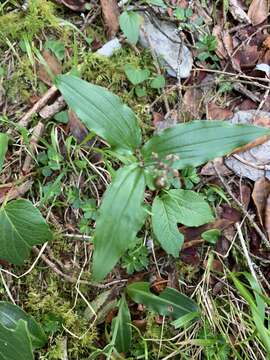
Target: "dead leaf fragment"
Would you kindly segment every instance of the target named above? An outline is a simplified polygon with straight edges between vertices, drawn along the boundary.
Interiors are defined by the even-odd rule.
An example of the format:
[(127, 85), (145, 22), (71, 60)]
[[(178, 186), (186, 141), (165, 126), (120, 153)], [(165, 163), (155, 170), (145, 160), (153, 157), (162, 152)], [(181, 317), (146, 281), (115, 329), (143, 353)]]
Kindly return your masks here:
[[(62, 66), (61, 64), (55, 56), (48, 50), (43, 50), (42, 55), (47, 64), (54, 75), (59, 75), (62, 71)], [(45, 67), (43, 64), (39, 64), (38, 69), (38, 75), (39, 79), (43, 81), (46, 85), (51, 86), (52, 84), (52, 80)]]
[(228, 55), (232, 54), (233, 50), (233, 41), (231, 36), (229, 32), (228, 31), (224, 31), (220, 25), (216, 25), (213, 29), (213, 35), (216, 37), (217, 41), (217, 46), (215, 51), (218, 56), (224, 59), (227, 59)]
[(251, 21), (249, 17), (246, 13), (242, 8), (237, 0), (229, 0), (229, 9), (231, 13), (235, 20), (238, 20), (239, 22), (250, 23)]
[(201, 117), (202, 109), (202, 102), (203, 94), (202, 90), (201, 90), (197, 88), (191, 88), (186, 91), (183, 98), (183, 104), (182, 111), (186, 114), (188, 119), (185, 120), (197, 119)]
[(207, 106), (208, 119), (213, 120), (222, 120), (229, 119), (233, 116), (233, 112), (229, 109), (225, 108), (223, 108), (219, 106), (213, 102), (209, 102)]
[(111, 39), (115, 36), (119, 29), (119, 16), (120, 14), (117, 2), (116, 0), (100, 0), (101, 4), (103, 17), (107, 28), (108, 33), (108, 37)]
[(15, 198), (21, 197), (30, 189), (33, 183), (33, 181), (29, 180), (18, 186), (12, 184), (8, 184), (7, 186), (0, 188), (0, 205), (6, 198), (7, 197), (9, 201), (10, 200), (17, 199)]
[(201, 170), (200, 174), (204, 176), (213, 176), (217, 175), (215, 169), (216, 168), (219, 172), (220, 174), (224, 176), (229, 175), (232, 173), (230, 169), (229, 169), (224, 165), (224, 161), (222, 157), (221, 157), (214, 159), (214, 160), (207, 163)]
[(268, 0), (253, 0), (250, 5), (248, 11), (248, 15), (253, 25), (255, 26), (259, 24), (260, 24), (267, 19), (269, 11), (269, 4), (270, 4)]
[(252, 198), (256, 207), (258, 217), (260, 222), (263, 227), (264, 225), (264, 220), (263, 222), (266, 205), (267, 199), (269, 197), (270, 191), (270, 181), (264, 177), (261, 178), (255, 182), (254, 187), (252, 194)]
[(55, 0), (58, 4), (62, 4), (69, 8), (70, 9), (74, 11), (76, 11), (81, 12), (85, 10), (86, 1), (84, 0)]
[(266, 202), (265, 211), (265, 227), (268, 237), (269, 240), (270, 238), (270, 194), (267, 198)]
[(69, 119), (68, 126), (71, 134), (75, 137), (79, 144), (80, 143), (85, 139), (85, 138), (88, 134), (88, 132), (86, 128), (79, 119), (75, 113), (71, 110), (70, 109), (68, 113)]

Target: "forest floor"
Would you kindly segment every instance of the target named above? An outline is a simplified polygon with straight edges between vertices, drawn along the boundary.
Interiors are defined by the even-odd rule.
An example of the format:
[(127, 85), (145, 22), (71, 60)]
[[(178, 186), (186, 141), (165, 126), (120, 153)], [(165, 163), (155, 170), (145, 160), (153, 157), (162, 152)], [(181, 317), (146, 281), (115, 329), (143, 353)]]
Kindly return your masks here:
[[(9, 144), (0, 178), (0, 204), (20, 198), (30, 200), (45, 218), (53, 233), (53, 240), (33, 248), (31, 255), (22, 265), (13, 265), (0, 255), (0, 301), (12, 302), (34, 317), (42, 327), (48, 339), (46, 345), (33, 351), (35, 358), (42, 360), (125, 359), (206, 359), (210, 360), (241, 359), (270, 359), (269, 321), (270, 289), (270, 181), (266, 138), (244, 150), (251, 153), (242, 157), (241, 152), (225, 158), (220, 157), (202, 166), (185, 168), (170, 180), (170, 187), (196, 191), (209, 203), (215, 220), (197, 228), (179, 224), (179, 229), (184, 235), (184, 243), (178, 257), (166, 254), (157, 241), (148, 220), (115, 267), (102, 282), (91, 281), (91, 268), (95, 223), (103, 195), (121, 161), (108, 148), (108, 144), (90, 132), (74, 114), (68, 111), (65, 101), (54, 87), (52, 77), (59, 74), (71, 73), (91, 83), (104, 87), (121, 98), (137, 115), (144, 142), (157, 132), (172, 125), (197, 120), (217, 120), (225, 122), (237, 115), (265, 128), (270, 127), (270, 46), (269, 3), (263, 0), (243, 1), (182, 0), (122, 1), (117, 5), (117, 1), (33, 0), (25, 1), (1, 0), (0, 6), (0, 133), (9, 133)], [(177, 326), (173, 326), (170, 316), (163, 316), (150, 305), (138, 303), (126, 295), (133, 337), (126, 352), (117, 351), (115, 326), (121, 297), (128, 285), (137, 282), (147, 282), (156, 296), (167, 287), (176, 289), (194, 300), (201, 312), (198, 317), (184, 317)], [(177, 35), (189, 50), (191, 64), (187, 76), (171, 75), (155, 52), (155, 46), (143, 48), (133, 37), (137, 30), (130, 22), (119, 26), (119, 16), (128, 10), (140, 14), (147, 13), (153, 19), (170, 22), (178, 30)], [(121, 47), (110, 56), (98, 54), (103, 45), (116, 36)], [(250, 160), (255, 145), (261, 159)], [(151, 192), (146, 191), (146, 204), (151, 204)], [(156, 186), (164, 187), (159, 176)], [(178, 56), (177, 67), (183, 63)]]

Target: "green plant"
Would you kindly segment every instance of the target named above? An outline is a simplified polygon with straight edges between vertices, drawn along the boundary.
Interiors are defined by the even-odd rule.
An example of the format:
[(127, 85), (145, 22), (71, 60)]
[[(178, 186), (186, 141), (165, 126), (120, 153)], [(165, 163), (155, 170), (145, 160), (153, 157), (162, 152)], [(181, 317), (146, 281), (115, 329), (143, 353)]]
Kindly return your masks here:
[(1, 344), (0, 359), (3, 360), (7, 359), (12, 360), (24, 359), (25, 360), (34, 360), (33, 349), (42, 347), (47, 343), (47, 338), (43, 330), (37, 322), (17, 306), (9, 303), (1, 301), (0, 304), (0, 342)]
[(201, 37), (197, 43), (196, 44), (197, 49), (199, 50), (199, 55), (198, 53), (197, 57), (199, 60), (204, 61), (208, 59), (210, 59), (214, 62), (219, 61), (218, 57), (214, 53), (217, 47), (217, 38), (213, 35), (206, 35), (202, 37)]
[[(104, 195), (97, 219), (94, 237), (94, 244), (95, 248), (92, 267), (92, 277), (96, 280), (101, 280), (110, 272), (120, 258), (128, 248), (130, 243), (135, 241), (137, 233), (141, 229), (147, 215), (147, 211), (143, 203), (146, 181), (145, 173), (154, 173), (158, 169), (162, 169), (165, 175), (173, 169), (181, 169), (191, 166), (195, 167), (215, 157), (229, 153), (234, 149), (251, 141), (258, 137), (270, 133), (267, 129), (246, 125), (232, 125), (224, 122), (214, 121), (198, 121), (177, 125), (164, 131), (160, 134), (153, 136), (147, 143), (142, 146), (141, 132), (135, 115), (130, 108), (120, 102), (119, 98), (103, 88), (86, 82), (76, 77), (67, 75), (57, 77), (56, 84), (68, 104), (86, 126), (109, 143), (114, 153), (126, 165), (114, 174), (113, 180)], [(159, 186), (160, 195), (154, 200), (151, 212), (153, 220), (154, 232), (163, 248), (174, 256), (178, 256), (183, 242), (183, 236), (178, 232), (177, 223), (181, 223), (188, 226), (199, 226), (213, 219), (210, 208), (202, 196), (190, 190), (177, 189), (171, 190), (163, 190), (164, 186)], [(154, 222), (156, 215), (160, 223)]]
[(135, 242), (130, 244), (130, 248), (128, 249), (126, 254), (123, 255), (122, 260), (122, 266), (126, 269), (128, 274), (132, 274), (135, 270), (137, 272), (147, 268), (148, 264), (148, 251), (146, 247), (142, 242), (140, 238)]
[(165, 80), (164, 76), (160, 75), (156, 75), (155, 77), (150, 77), (150, 71), (147, 69), (139, 69), (129, 64), (126, 64), (124, 68), (125, 73), (128, 79), (131, 83), (134, 86), (132, 90), (134, 90), (136, 95), (139, 97), (145, 96), (146, 94), (146, 90), (142, 85), (143, 82), (144, 84), (147, 80), (151, 80), (149, 82), (149, 86), (154, 89), (160, 89), (164, 87), (165, 85)]

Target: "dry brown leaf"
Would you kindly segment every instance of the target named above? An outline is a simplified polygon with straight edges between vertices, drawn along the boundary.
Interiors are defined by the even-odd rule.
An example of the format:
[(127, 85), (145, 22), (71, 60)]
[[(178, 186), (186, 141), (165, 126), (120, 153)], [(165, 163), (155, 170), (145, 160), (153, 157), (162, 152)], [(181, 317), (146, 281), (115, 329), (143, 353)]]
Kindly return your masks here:
[(270, 36), (266, 36), (268, 37), (264, 40), (263, 44), (266, 48), (270, 49)]
[(222, 120), (229, 119), (233, 116), (233, 112), (229, 109), (220, 107), (213, 102), (209, 102), (207, 106), (208, 119), (213, 120)]
[(108, 36), (110, 39), (114, 37), (118, 31), (119, 29), (119, 16), (120, 14), (117, 1), (115, 0), (100, 0), (101, 4), (103, 17), (107, 28)]
[(269, 194), (266, 201), (265, 210), (265, 215), (264, 219), (265, 225), (265, 229), (267, 233), (268, 237), (269, 240), (270, 238), (270, 196)]
[(246, 46), (245, 49), (237, 51), (233, 59), (240, 65), (241, 69), (247, 69), (255, 67), (262, 53), (258, 48), (256, 44), (251, 46)]
[(220, 25), (216, 25), (213, 29), (213, 35), (216, 37), (217, 41), (217, 46), (215, 51), (218, 56), (224, 59), (227, 59), (230, 54), (232, 54), (233, 50), (233, 41), (231, 36), (229, 32), (228, 31), (224, 31)]
[(229, 0), (229, 9), (233, 17), (240, 22), (249, 23), (251, 22), (249, 17), (246, 13), (242, 8), (238, 1), (236, 0)]
[(203, 91), (197, 88), (189, 88), (185, 93), (183, 99), (183, 103), (182, 110), (185, 114), (187, 118), (186, 120), (188, 120), (197, 119), (201, 117), (202, 112), (202, 108), (203, 102), (202, 100), (203, 96)]
[(222, 157), (220, 157), (215, 159), (214, 160), (207, 163), (201, 170), (200, 174), (204, 176), (213, 176), (217, 175), (215, 169), (216, 168), (219, 172), (220, 174), (224, 176), (229, 175), (233, 172), (224, 165), (224, 161)]
[[(54, 75), (59, 75), (62, 71), (62, 66), (61, 64), (55, 56), (48, 50), (43, 50), (42, 55), (47, 64)], [(43, 64), (39, 64), (38, 71), (38, 75), (39, 79), (43, 81), (46, 85), (51, 86), (52, 84), (52, 80), (45, 67)]]
[(85, 10), (86, 1), (84, 0), (55, 0), (57, 3), (62, 4), (74, 11), (76, 11), (81, 12)]
[(252, 198), (256, 207), (258, 217), (260, 222), (263, 227), (264, 225), (264, 220), (263, 222), (264, 217), (267, 199), (269, 197), (270, 191), (270, 181), (264, 177), (262, 178), (261, 178), (255, 182), (254, 187), (252, 194)]
[(88, 132), (86, 128), (79, 119), (75, 113), (71, 110), (68, 111), (69, 120), (68, 125), (70, 133), (75, 137), (79, 144), (80, 143), (85, 139), (85, 138), (88, 134)]
[(33, 183), (33, 181), (29, 180), (18, 186), (11, 184), (9, 184), (5, 187), (0, 188), (0, 205), (7, 197), (9, 201), (10, 200), (17, 199), (15, 198), (21, 197), (30, 189)]
[(257, 25), (260, 24), (267, 19), (269, 11), (269, 4), (270, 4), (268, 0), (253, 0), (250, 5), (248, 11), (248, 15), (253, 25)]

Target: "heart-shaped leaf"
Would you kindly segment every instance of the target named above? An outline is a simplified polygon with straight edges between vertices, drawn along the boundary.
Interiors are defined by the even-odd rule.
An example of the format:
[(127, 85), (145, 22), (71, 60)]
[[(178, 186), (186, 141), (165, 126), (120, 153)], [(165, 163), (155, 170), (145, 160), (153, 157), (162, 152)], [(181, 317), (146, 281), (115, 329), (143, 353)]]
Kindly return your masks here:
[(44, 243), (52, 239), (52, 234), (46, 222), (37, 208), (35, 208), (31, 202), (27, 200), (22, 199), (11, 201), (0, 209), (0, 259), (4, 259), (16, 265), (21, 265), (29, 255), (32, 246)]
[(167, 204), (166, 198), (161, 198), (157, 196), (154, 200), (152, 207), (152, 224), (154, 233), (158, 241), (164, 250), (169, 254), (175, 257), (179, 257), (179, 252), (183, 244), (184, 240), (184, 236), (179, 231), (177, 225), (176, 214)]
[(4, 134), (5, 133), (0, 133), (0, 172), (1, 172), (5, 157), (6, 151), (7, 151), (9, 138), (8, 135)]
[(115, 149), (130, 153), (141, 145), (141, 132), (135, 115), (129, 107), (121, 103), (119, 97), (113, 94), (104, 88), (89, 83), (74, 76), (67, 75), (57, 76), (57, 85), (69, 107), (73, 110), (81, 121), (85, 124), (88, 129), (93, 131), (109, 143)]
[(19, 320), (15, 329), (9, 329), (0, 323), (0, 360), (16, 360), (20, 359), (27, 360), (35, 360), (33, 355), (31, 342), (30, 335), (27, 328), (27, 323), (23, 320)]
[(190, 190), (176, 189), (171, 189), (166, 195), (162, 197), (170, 211), (175, 214), (175, 218), (177, 222), (187, 226), (200, 226), (206, 223), (210, 222), (214, 220), (211, 209), (207, 202), (204, 200), (203, 196), (195, 192)]
[(166, 316), (170, 316), (174, 319), (176, 319), (190, 313), (197, 312), (199, 311), (197, 304), (192, 300), (178, 291), (172, 288), (167, 288), (158, 296), (151, 292), (148, 282), (137, 282), (132, 284), (127, 287), (127, 293), (136, 303), (143, 304), (150, 308), (152, 311), (156, 312), (161, 315)]
[(136, 44), (138, 40), (139, 36), (139, 31), (142, 18), (139, 14), (133, 11), (125, 11), (120, 15), (119, 19), (120, 27), (129, 42), (133, 44)]
[(9, 329), (15, 330), (19, 321), (23, 320), (27, 323), (27, 327), (31, 338), (32, 346), (35, 348), (39, 348), (45, 345), (47, 341), (47, 338), (43, 330), (37, 322), (31, 316), (26, 313), (19, 307), (15, 305), (8, 302), (0, 301), (0, 324), (5, 327)]
[(147, 69), (140, 69), (136, 68), (129, 64), (127, 64), (124, 69), (126, 75), (129, 80), (133, 85), (137, 85), (143, 82), (148, 79), (150, 75), (150, 71)]
[(104, 197), (96, 224), (96, 229), (94, 237), (93, 277), (96, 281), (101, 280), (110, 272), (119, 259), (127, 249), (132, 241), (135, 241), (136, 235), (143, 223), (144, 217), (144, 213), (142, 203), (144, 197), (145, 181), (143, 171), (137, 164), (124, 167), (117, 171), (116, 175), (111, 184), (106, 191)]
[(142, 150), (146, 164), (152, 164), (156, 161), (153, 158), (153, 153), (157, 154), (161, 161), (165, 161), (168, 155), (175, 155), (179, 157), (179, 160), (174, 162), (174, 167), (180, 169), (190, 166), (198, 166), (217, 157), (223, 156), (261, 136), (270, 135), (270, 130), (265, 128), (249, 125), (244, 125), (240, 124), (235, 125), (222, 121), (207, 121), (195, 121), (188, 123), (180, 124), (165, 130), (161, 133), (152, 137), (144, 146)]

